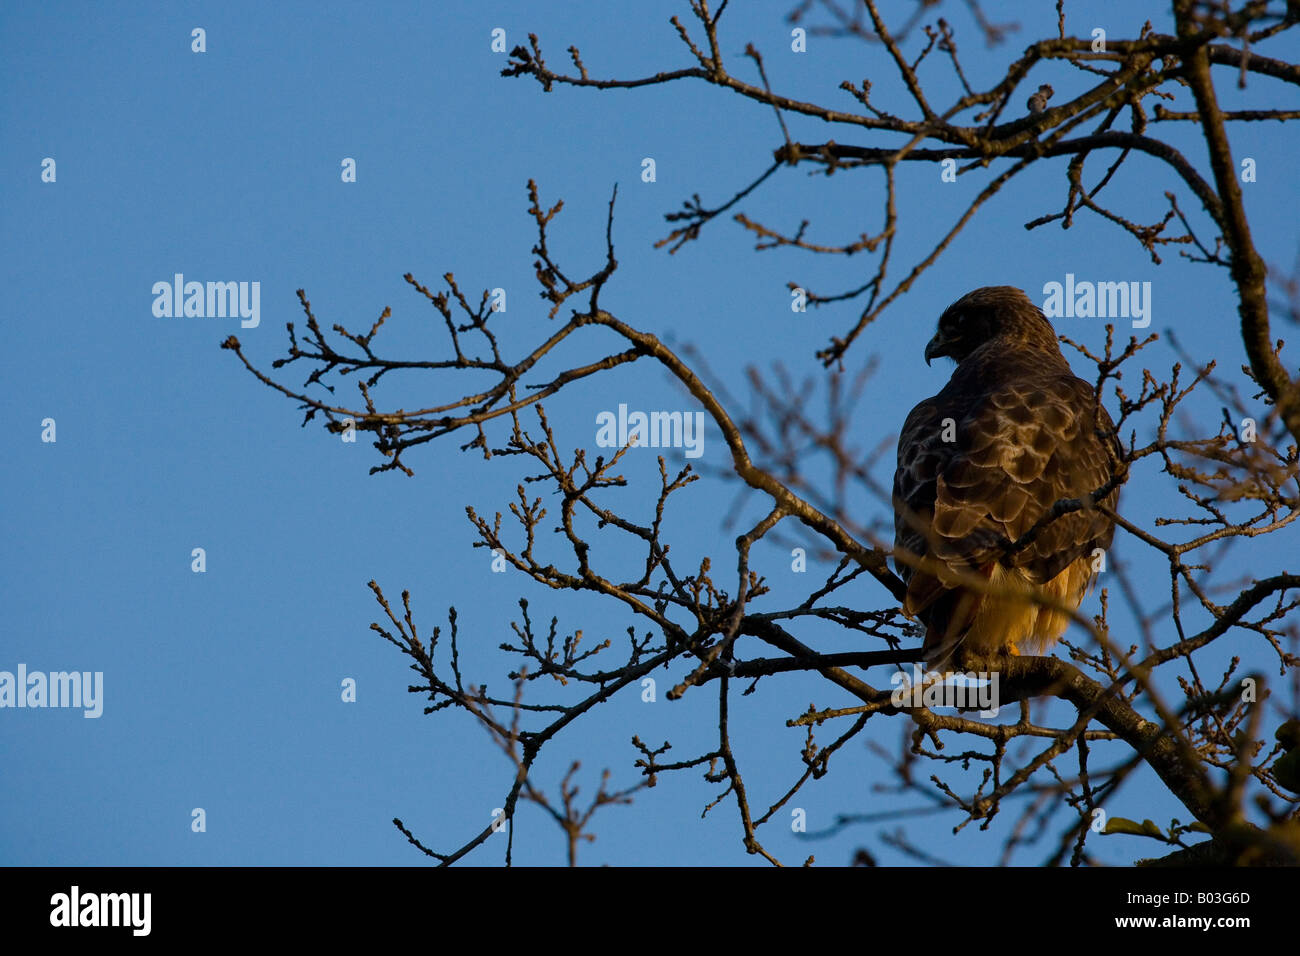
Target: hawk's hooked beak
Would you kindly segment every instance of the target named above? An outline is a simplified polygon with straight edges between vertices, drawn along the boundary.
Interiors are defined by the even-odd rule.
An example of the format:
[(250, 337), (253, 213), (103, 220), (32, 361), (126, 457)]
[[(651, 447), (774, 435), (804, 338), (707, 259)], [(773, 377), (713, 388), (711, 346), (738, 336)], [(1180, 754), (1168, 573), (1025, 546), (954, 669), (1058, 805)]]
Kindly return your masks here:
[(924, 357), (928, 367), (932, 359), (950, 354), (948, 351), (948, 341), (942, 337), (941, 333), (937, 332), (928, 343), (924, 352)]

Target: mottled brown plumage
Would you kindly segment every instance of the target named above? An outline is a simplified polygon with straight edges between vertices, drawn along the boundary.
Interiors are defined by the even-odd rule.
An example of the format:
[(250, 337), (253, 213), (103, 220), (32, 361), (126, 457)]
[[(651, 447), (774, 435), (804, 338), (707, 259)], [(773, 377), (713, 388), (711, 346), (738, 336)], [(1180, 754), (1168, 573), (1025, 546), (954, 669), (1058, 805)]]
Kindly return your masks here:
[[(1034, 592), (1076, 609), (1093, 580), (1096, 552), (1110, 546), (1114, 523), (1090, 504), (1089, 495), (1110, 483), (1118, 452), (1113, 423), (1090, 384), (1074, 376), (1060, 350), (1054, 330), (1038, 308), (1017, 288), (1002, 286), (976, 289), (946, 309), (925, 352), (926, 361), (945, 354), (958, 362), (950, 381), (938, 394), (919, 403), (908, 416), (900, 435), (894, 487), (896, 565), (907, 586), (904, 612), (925, 624), (924, 657), (929, 668), (943, 670), (971, 655), (1046, 651), (1070, 623), (1068, 615), (1031, 599)], [(1024, 547), (1011, 548), (1062, 499), (1082, 499), (1089, 507), (1059, 516), (1041, 525)], [(1117, 485), (1101, 500), (1113, 509), (1119, 496)]]

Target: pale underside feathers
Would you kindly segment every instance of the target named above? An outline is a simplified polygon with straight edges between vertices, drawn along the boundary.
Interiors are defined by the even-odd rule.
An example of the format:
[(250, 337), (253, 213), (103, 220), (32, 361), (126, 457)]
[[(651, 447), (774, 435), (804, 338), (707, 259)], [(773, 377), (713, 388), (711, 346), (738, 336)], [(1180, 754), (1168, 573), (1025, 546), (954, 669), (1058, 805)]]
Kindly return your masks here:
[[(1047, 319), (1019, 289), (988, 286), (965, 295), (945, 311), (925, 357), (950, 356), (959, 362), (949, 382), (938, 394), (919, 403), (907, 417), (900, 435), (894, 486), (896, 566), (907, 587), (904, 611), (925, 625), (924, 651), (927, 668), (945, 670), (972, 656), (1046, 652), (1061, 635), (1090, 585), (1101, 554), (1112, 543), (1113, 521), (1091, 504), (1090, 495), (1111, 483), (1119, 451), (1112, 422), (1091, 385), (1073, 375)], [(1080, 498), (1087, 507), (1045, 520), (1056, 502)], [(1113, 510), (1118, 497), (1118, 486), (1111, 488), (1101, 502)]]

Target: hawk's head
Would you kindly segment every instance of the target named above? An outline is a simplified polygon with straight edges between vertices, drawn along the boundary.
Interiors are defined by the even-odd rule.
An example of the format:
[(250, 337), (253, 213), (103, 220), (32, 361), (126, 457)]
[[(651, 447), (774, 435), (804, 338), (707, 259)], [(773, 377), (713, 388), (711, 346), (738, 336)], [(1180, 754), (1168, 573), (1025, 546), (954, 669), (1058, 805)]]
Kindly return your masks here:
[(1037, 347), (1059, 352), (1056, 335), (1051, 325), (1036, 305), (1018, 288), (1007, 286), (992, 286), (980, 288), (966, 294), (946, 309), (940, 318), (937, 332), (927, 345), (924, 354), (927, 364), (938, 356), (949, 356), (959, 363), (980, 347), (995, 341), (999, 347)]

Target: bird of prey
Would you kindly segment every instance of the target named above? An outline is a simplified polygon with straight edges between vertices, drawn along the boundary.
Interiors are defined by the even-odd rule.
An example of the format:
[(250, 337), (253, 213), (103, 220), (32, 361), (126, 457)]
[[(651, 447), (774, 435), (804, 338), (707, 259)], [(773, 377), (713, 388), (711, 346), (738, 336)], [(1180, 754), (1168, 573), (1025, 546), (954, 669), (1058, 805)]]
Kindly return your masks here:
[[(976, 289), (956, 301), (940, 317), (937, 332), (925, 348), (925, 361), (947, 355), (958, 363), (950, 380), (938, 394), (919, 403), (907, 417), (900, 436), (893, 492), (895, 519), (895, 564), (906, 586), (904, 613), (925, 625), (924, 656), (928, 669), (942, 671), (971, 657), (984, 661), (1003, 654), (1045, 653), (1067, 628), (1069, 614), (1034, 599), (1035, 594), (1073, 610), (1080, 604), (1114, 535), (1113, 521), (1094, 505), (1094, 492), (1113, 511), (1120, 491), (1115, 476), (1120, 453), (1114, 425), (1091, 385), (1073, 375), (1049, 321), (1019, 288), (999, 286)], [(1081, 504), (1075, 508), (1057, 504), (1072, 499)]]

